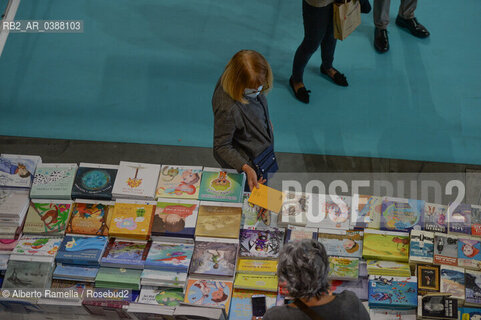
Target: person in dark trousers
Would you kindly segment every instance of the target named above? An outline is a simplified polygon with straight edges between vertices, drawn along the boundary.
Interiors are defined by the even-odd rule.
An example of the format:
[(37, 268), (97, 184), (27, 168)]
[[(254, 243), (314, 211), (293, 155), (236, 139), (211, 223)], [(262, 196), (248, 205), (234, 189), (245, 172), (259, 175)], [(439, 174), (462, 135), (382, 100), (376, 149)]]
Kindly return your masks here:
[(267, 182), (264, 178), (258, 177), (254, 167), (253, 160), (267, 149), (274, 146), (274, 139), (267, 101), (265, 94), (273, 87), (273, 76), (271, 68), (266, 59), (258, 52), (251, 50), (243, 50), (238, 52), (231, 58), (215, 88), (212, 100), (212, 104), (214, 116), (214, 157), (223, 168), (232, 168), (240, 172), (245, 172), (247, 176), (247, 184), (251, 190), (259, 184)]
[[(375, 26), (374, 43), (374, 47), (380, 54), (388, 51), (390, 47), (388, 38), (387, 27), (389, 23), (390, 0), (374, 0), (374, 6), (373, 17)], [(417, 6), (417, 0), (401, 0), (398, 15), (396, 19), (396, 23), (399, 27), (404, 28), (417, 38), (425, 38), (430, 35), (429, 31), (421, 24), (417, 20), (414, 14)]]

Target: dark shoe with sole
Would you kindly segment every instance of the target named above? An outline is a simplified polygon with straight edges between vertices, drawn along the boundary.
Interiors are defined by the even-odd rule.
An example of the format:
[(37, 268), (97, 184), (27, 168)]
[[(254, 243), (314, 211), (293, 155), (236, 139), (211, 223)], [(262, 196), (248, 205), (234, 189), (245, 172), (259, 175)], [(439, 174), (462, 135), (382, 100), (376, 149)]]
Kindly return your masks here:
[(336, 84), (340, 86), (346, 87), (349, 85), (348, 84), (347, 80), (344, 74), (340, 73), (337, 69), (333, 68), (335, 70), (335, 74), (331, 77), (329, 74), (327, 69), (325, 69), (321, 64), (320, 69), (321, 73), (327, 76)]
[(376, 50), (380, 53), (384, 53), (388, 51), (389, 49), (389, 42), (387, 30), (383, 29), (375, 28), (374, 39), (374, 46)]
[(372, 9), (370, 4), (369, 0), (360, 0), (360, 3), (361, 13), (366, 14), (368, 14), (371, 10)]
[(429, 37), (430, 33), (429, 32), (423, 25), (418, 22), (416, 18), (409, 19), (405, 19), (401, 17), (398, 15), (396, 19), (396, 23), (399, 27), (407, 29), (410, 33), (416, 37), (421, 38), (425, 38)]
[(311, 91), (306, 89), (307, 88), (303, 87), (300, 88), (296, 91), (291, 77), (289, 80), (290, 87), (291, 87), (293, 91), (296, 98), (300, 101), (307, 104), (309, 103), (309, 95)]

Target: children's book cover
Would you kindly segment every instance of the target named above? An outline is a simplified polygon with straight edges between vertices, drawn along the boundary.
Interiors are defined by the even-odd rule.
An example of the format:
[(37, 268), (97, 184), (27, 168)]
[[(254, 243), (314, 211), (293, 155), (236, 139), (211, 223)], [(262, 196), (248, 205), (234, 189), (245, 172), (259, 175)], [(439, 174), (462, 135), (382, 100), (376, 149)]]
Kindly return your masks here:
[(13, 187), (17, 187), (30, 188), (31, 186), (35, 171), (37, 165), (41, 163), (41, 158), (38, 156), (18, 155), (6, 154), (1, 154), (0, 159), (0, 186)]
[(417, 265), (417, 273), (416, 271), (418, 282), (418, 290), (420, 294), (424, 294), (430, 292), (439, 292), (440, 288), (440, 267), (437, 265)]
[(0, 191), (0, 216), (7, 217), (18, 220), (21, 212), (28, 206), (29, 200), (29, 191), (25, 189), (15, 188), (2, 188)]
[(160, 172), (156, 193), (156, 198), (174, 198), (197, 199), (198, 197), (202, 174), (202, 167), (198, 166), (194, 167), (182, 166), (177, 166), (163, 165)]
[(263, 290), (273, 292), (277, 292), (278, 282), (278, 277), (275, 275), (265, 275), (247, 274), (237, 273), (235, 277), (234, 288), (240, 289), (259, 290)]
[(481, 272), (477, 271), (467, 270), (465, 272), (465, 300), (466, 304), (475, 305), (481, 305)]
[(214, 275), (219, 276), (233, 276), (235, 271), (236, 261), (236, 257), (238, 249), (238, 244), (236, 243), (197, 241), (193, 252), (191, 265), (190, 268), (190, 274)]
[(379, 197), (367, 195), (361, 195), (355, 194), (352, 199), (352, 207), (351, 224), (358, 228), (365, 228), (380, 229), (380, 221), (382, 206), (382, 197)]
[(447, 233), (447, 212), (448, 206), (444, 205), (429, 203), (425, 203), (424, 214), (424, 230), (429, 231), (443, 233)]
[(312, 239), (316, 240), (317, 238), (317, 228), (302, 227), (296, 226), (288, 226), (286, 232), (285, 242), (287, 243), (289, 242), (302, 240), (307, 239)]
[(59, 263), (89, 265), (95, 266), (99, 264), (99, 261), (102, 256), (104, 250), (107, 243), (107, 237), (102, 236), (90, 237), (74, 236), (66, 235), (64, 238), (57, 253), (56, 262)]
[(158, 179), (160, 170), (160, 165), (154, 164), (139, 163), (120, 161), (119, 167), (112, 191), (113, 196), (117, 197), (124, 196), (122, 197), (145, 199), (154, 199)]
[(434, 233), (426, 231), (411, 230), (410, 243), (410, 254), (409, 259), (411, 262), (432, 263), (434, 255)]
[(339, 294), (346, 290), (353, 292), (359, 299), (363, 301), (368, 300), (368, 278), (360, 278), (354, 281), (342, 280), (332, 280), (330, 289), (333, 294)]
[(63, 235), (65, 231), (72, 208), (72, 201), (51, 201), (45, 200), (43, 201), (31, 201), (26, 218), (23, 233), (28, 234)]
[(148, 202), (130, 203), (116, 202), (110, 224), (109, 235), (114, 236), (125, 237), (139, 239), (148, 239), (151, 231), (154, 209), (154, 203)]
[(126, 267), (136, 269), (143, 269), (144, 265), (149, 249), (149, 243), (140, 241), (136, 242), (126, 241), (122, 241), (116, 240), (112, 238), (108, 244), (100, 263), (103, 266), (113, 266)]
[(348, 232), (336, 233), (326, 233), (320, 232), (318, 235), (318, 241), (323, 244), (325, 248), (328, 255), (332, 256), (355, 257), (360, 258), (362, 257), (363, 247), (363, 232), (359, 231), (346, 231)]
[(18, 242), (15, 248), (13, 249), (12, 254), (27, 255), (42, 256), (55, 257), (56, 255), (62, 240), (62, 238), (42, 237), (35, 237), (23, 236)]
[(381, 229), (392, 231), (408, 231), (412, 229), (416, 229), (420, 230), (424, 224), (423, 221), (425, 201), (420, 200), (384, 197), (383, 200), (381, 218)]
[(155, 269), (167, 271), (188, 272), (194, 249), (194, 245), (181, 243), (172, 243), (152, 242), (145, 264), (145, 268)]
[(82, 280), (84, 281), (93, 282), (95, 279), (99, 270), (99, 268), (95, 266), (66, 265), (61, 264), (57, 264), (57, 266), (53, 274), (53, 278), (56, 279)]
[(455, 266), (459, 265), (458, 264), (458, 237), (450, 235), (438, 234), (436, 232), (434, 240), (434, 263), (439, 264)]
[[(299, 192), (286, 192), (281, 210), (278, 217), (278, 226), (282, 227), (286, 227), (288, 225), (306, 226), (307, 222), (307, 214), (312, 206), (312, 194), (305, 193)], [(322, 220), (323, 216), (318, 219)]]
[(15, 289), (38, 288), (43, 288), (47, 289), (50, 287), (53, 269), (53, 263), (47, 262), (31, 262), (10, 260), (8, 266), (7, 271), (6, 271), (3, 284), (2, 289)]
[(277, 258), (282, 247), (284, 239), (284, 231), (275, 229), (271, 230), (254, 230), (242, 229), (240, 235), (240, 257), (245, 257), (265, 259), (270, 259)]
[(368, 291), (369, 297), (369, 307), (404, 308), (416, 308), (418, 303), (417, 292), (417, 281), (416, 277), (395, 277), (373, 276), (369, 276), (369, 287)]
[(474, 269), (477, 270), (481, 269), (481, 245), (480, 241), (474, 239), (458, 238), (458, 266), (470, 269)]
[(242, 202), (244, 189), (245, 177), (245, 173), (239, 173), (224, 171), (209, 171), (209, 168), (205, 168), (202, 177), (199, 194), (199, 200), (210, 201), (233, 202), (239, 203)]
[(75, 178), (72, 190), (72, 198), (96, 199), (97, 200), (112, 200), (112, 191), (118, 169), (118, 165), (108, 165), (84, 163), (80, 163)]
[(367, 271), (369, 275), (390, 276), (407, 277), (411, 276), (411, 271), (408, 263), (398, 262), (394, 261), (372, 260), (367, 260)]
[(448, 208), (448, 224), (449, 232), (452, 233), (466, 234), (471, 235), (471, 205), (467, 204), (458, 204), (456, 207), (455, 204), (451, 203)]
[(242, 214), (242, 209), (240, 203), (238, 206), (234, 205), (230, 206), (212, 205), (207, 205), (204, 201), (200, 206), (196, 225), (195, 236), (206, 237), (214, 237), (238, 239)]
[(193, 279), (189, 279), (186, 289), (184, 302), (192, 304), (199, 305), (219, 307), (223, 307), (228, 315), (230, 302), (232, 295), (232, 287), (233, 283), (229, 281), (224, 281)]
[(481, 236), (481, 206), (477, 205), (471, 205), (471, 235), (479, 237)]
[(234, 289), (231, 303), (229, 316), (229, 320), (241, 320), (252, 319), (252, 308), (251, 297), (254, 295), (264, 295), (266, 299), (266, 309), (275, 306), (277, 296), (274, 292), (260, 291), (245, 290), (239, 289)]
[(152, 227), (151, 234), (153, 236), (172, 236), (193, 238), (195, 233), (195, 228), (197, 219), (199, 203), (197, 201), (189, 200), (177, 200), (159, 199), (156, 206)]
[(30, 197), (34, 199), (62, 199), (71, 200), (71, 192), (78, 164), (72, 163), (70, 164), (41, 164), (37, 166), (30, 193)]
[(332, 280), (358, 280), (359, 263), (359, 258), (337, 257), (329, 257), (329, 263), (330, 267), (329, 271), (328, 278)]
[(441, 286), (440, 291), (446, 293), (450, 293), (452, 298), (463, 300), (465, 299), (465, 276), (464, 269), (462, 268), (445, 266), (441, 266), (441, 272), (440, 270), (441, 280)]
[(242, 258), (238, 260), (238, 264), (236, 272), (241, 273), (265, 274), (276, 274), (277, 270), (278, 262), (277, 260), (268, 260), (248, 259)]
[(66, 228), (66, 233), (68, 233), (105, 236), (109, 234), (109, 228), (114, 207), (114, 203), (103, 203), (99, 202), (95, 203), (85, 203), (75, 202), (70, 219)]
[(262, 208), (257, 205), (252, 204), (248, 201), (249, 199), (250, 193), (244, 193), (243, 201), (242, 214), (242, 225), (244, 229), (256, 229), (277, 228), (277, 214), (274, 213), (266, 209)]
[(365, 230), (364, 234), (363, 251), (363, 257), (367, 259), (395, 261), (404, 262), (408, 262), (409, 256), (409, 234), (397, 232), (385, 232), (373, 230)]
[(160, 288), (146, 287), (142, 287), (140, 293), (138, 302), (140, 303), (157, 305), (168, 306), (177, 306), (184, 301), (184, 294), (182, 289), (178, 288)]
[(341, 229), (346, 230), (350, 228), (351, 202), (352, 200), (350, 196), (326, 195), (324, 213), (325, 217), (320, 224), (319, 227), (322, 228)]

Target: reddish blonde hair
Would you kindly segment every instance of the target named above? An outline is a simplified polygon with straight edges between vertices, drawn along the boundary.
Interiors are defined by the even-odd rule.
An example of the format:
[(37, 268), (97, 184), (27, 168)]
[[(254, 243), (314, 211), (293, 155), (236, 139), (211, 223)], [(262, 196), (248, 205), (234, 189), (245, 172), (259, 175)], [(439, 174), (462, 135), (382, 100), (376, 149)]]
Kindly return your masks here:
[(262, 92), (266, 93), (273, 87), (273, 76), (271, 68), (266, 59), (258, 52), (251, 50), (241, 50), (232, 57), (226, 67), (221, 79), (221, 84), (225, 92), (228, 93), (231, 98), (244, 104), (248, 103), (244, 96), (244, 90), (247, 88), (255, 89), (262, 85), (263, 87)]

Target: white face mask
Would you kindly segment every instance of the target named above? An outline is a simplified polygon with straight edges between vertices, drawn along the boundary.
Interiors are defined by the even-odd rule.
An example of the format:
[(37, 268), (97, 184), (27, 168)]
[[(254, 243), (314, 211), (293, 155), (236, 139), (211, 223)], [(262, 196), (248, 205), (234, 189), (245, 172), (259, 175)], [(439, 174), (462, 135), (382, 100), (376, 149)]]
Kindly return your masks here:
[(261, 92), (263, 88), (263, 86), (262, 85), (257, 88), (258, 89), (254, 89), (246, 88), (244, 91), (244, 95), (247, 97), (252, 98), (256, 98)]

